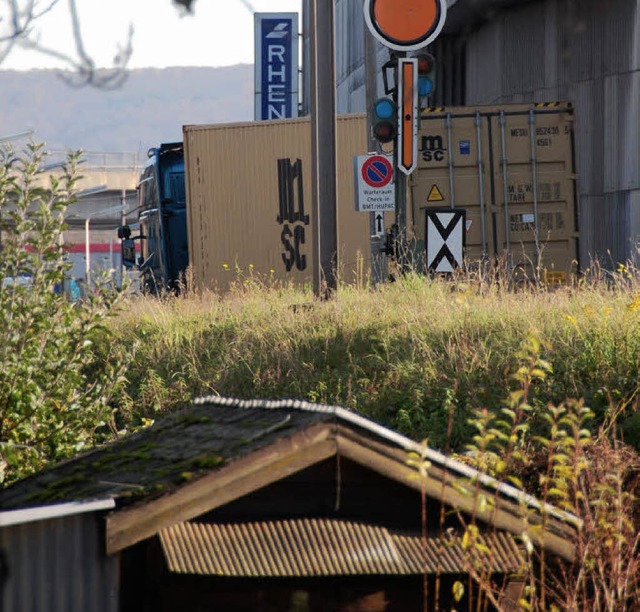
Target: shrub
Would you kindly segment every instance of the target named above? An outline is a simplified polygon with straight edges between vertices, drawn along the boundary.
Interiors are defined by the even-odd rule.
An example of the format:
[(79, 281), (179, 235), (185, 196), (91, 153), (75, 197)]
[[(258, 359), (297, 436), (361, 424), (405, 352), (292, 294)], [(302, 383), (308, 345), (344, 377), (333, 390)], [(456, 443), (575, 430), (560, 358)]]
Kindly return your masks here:
[[(551, 558), (541, 549), (534, 546), (523, 532), (523, 544), (528, 556), (519, 576), (524, 585), (518, 605), (526, 610), (637, 610), (640, 606), (640, 536), (638, 519), (640, 482), (640, 455), (616, 439), (615, 409), (593, 436), (586, 423), (594, 416), (582, 401), (569, 400), (557, 406), (550, 404), (538, 410), (538, 418), (545, 424), (535, 436), (529, 426), (534, 409), (528, 402), (532, 385), (547, 378), (551, 372), (550, 363), (540, 358), (540, 344), (530, 338), (519, 355), (521, 363), (514, 377), (517, 386), (501, 411), (479, 410), (472, 422), (477, 432), (469, 448), (474, 467), (492, 473), (498, 480), (527, 489), (539, 498), (544, 509), (548, 503), (573, 516), (577, 525), (575, 541), (575, 558), (572, 562)], [(467, 547), (469, 570), (485, 599), (500, 608), (505, 595), (491, 577), (473, 564), (475, 546), (482, 546), (478, 526), (473, 518), (467, 524), (463, 542)], [(475, 501), (476, 508), (485, 501), (479, 496)], [(528, 511), (523, 507), (523, 525)]]
[(109, 435), (111, 418), (110, 399), (122, 385), (125, 362), (121, 356), (99, 359), (93, 347), (108, 342), (109, 333), (104, 322), (119, 301), (118, 293), (107, 285), (100, 285), (84, 299), (73, 303), (55, 288), (62, 286), (71, 264), (66, 260), (62, 239), (67, 209), (75, 202), (74, 192), (78, 177), (79, 153), (69, 154), (61, 178), (45, 177), (41, 169), (45, 155), (42, 145), (30, 145), (21, 154), (5, 151), (0, 154), (0, 225), (2, 241), (2, 256), (0, 260), (0, 453), (0, 481), (7, 483), (41, 468), (49, 461), (62, 458)]

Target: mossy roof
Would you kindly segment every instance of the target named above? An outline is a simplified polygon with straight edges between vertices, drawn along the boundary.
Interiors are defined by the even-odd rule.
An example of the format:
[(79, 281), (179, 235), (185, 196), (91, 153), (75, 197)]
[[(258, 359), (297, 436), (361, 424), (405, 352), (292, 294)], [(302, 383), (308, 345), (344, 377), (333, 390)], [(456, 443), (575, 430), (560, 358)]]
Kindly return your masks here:
[(122, 505), (148, 497), (159, 496), (187, 482), (273, 443), (277, 439), (292, 435), (316, 423), (330, 422), (336, 419), (335, 411), (327, 410), (310, 410), (308, 403), (292, 401), (268, 402), (205, 398), (199, 402), (158, 419), (153, 425), (106, 446), (95, 449), (53, 466), (0, 490), (0, 510), (26, 508), (56, 503), (112, 498)]

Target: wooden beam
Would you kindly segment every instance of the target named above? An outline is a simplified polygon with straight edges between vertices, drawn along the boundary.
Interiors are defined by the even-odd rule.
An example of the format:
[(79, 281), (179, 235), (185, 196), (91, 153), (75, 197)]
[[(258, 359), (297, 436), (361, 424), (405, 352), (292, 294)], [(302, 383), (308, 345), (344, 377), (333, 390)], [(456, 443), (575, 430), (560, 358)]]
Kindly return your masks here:
[(164, 528), (176, 523), (192, 519), (331, 457), (337, 453), (337, 446), (333, 435), (334, 425), (319, 424), (289, 438), (282, 439), (269, 446), (210, 473), (193, 482), (181, 486), (175, 491), (154, 500), (115, 512), (107, 516), (106, 527), (106, 554), (113, 554), (154, 535)]
[[(393, 446), (375, 439), (364, 436), (360, 433), (344, 426), (339, 426), (337, 431), (341, 439), (349, 439), (363, 447), (404, 464), (408, 461), (409, 454), (407, 450)], [(503, 510), (519, 517), (523, 516), (523, 503), (519, 503), (514, 497), (506, 497), (490, 486), (480, 484), (480, 488), (487, 494), (492, 497)], [(547, 515), (544, 519), (548, 530), (562, 538), (571, 541), (575, 540), (576, 530), (576, 525), (562, 520), (553, 515)], [(428, 471), (431, 477), (440, 482), (455, 482), (458, 487), (467, 481), (464, 475), (457, 475), (454, 471), (439, 463), (431, 463)], [(541, 525), (543, 521), (542, 511), (533, 506), (527, 506), (529, 511), (528, 518), (534, 525)]]
[[(570, 561), (575, 558), (575, 547), (572, 541), (556, 534), (541, 526), (529, 523), (519, 506), (512, 504), (504, 505), (503, 501), (494, 497), (495, 505), (481, 511), (472, 493), (468, 494), (459, 489), (465, 484), (462, 478), (457, 479), (449, 473), (439, 470), (439, 479), (432, 468), (428, 469), (426, 478), (423, 483), (415, 468), (407, 464), (408, 454), (401, 460), (365, 446), (355, 441), (349, 433), (349, 438), (341, 431), (337, 439), (340, 457), (345, 457), (359, 464), (421, 492), (423, 486), (427, 496), (440, 501), (466, 514), (475, 514), (478, 520), (509, 532), (517, 536), (527, 533), (532, 542)], [(483, 495), (492, 495), (488, 491), (482, 490)], [(392, 454), (396, 454), (394, 448)]]

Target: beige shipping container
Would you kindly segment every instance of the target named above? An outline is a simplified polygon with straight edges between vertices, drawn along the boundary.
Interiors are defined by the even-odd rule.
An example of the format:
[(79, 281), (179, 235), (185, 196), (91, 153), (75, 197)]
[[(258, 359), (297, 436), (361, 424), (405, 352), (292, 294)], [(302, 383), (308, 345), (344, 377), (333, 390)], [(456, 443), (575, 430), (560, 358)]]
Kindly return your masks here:
[(465, 210), (467, 225), (465, 263), (471, 267), (496, 256), (507, 256), (511, 269), (522, 269), (527, 275), (554, 283), (563, 283), (578, 270), (578, 226), (573, 151), (573, 117), (570, 103), (434, 108), (421, 115), (419, 138), (419, 163), (409, 181), (408, 224), (413, 229), (419, 251), (424, 248), (426, 212), (429, 208), (453, 208)]
[[(185, 158), (190, 260), (197, 286), (225, 290), (230, 282), (251, 277), (262, 279), (292, 281), (297, 284), (311, 283), (313, 268), (313, 231), (311, 177), (311, 132), (309, 118), (304, 119), (215, 125), (188, 125), (183, 127)], [(338, 274), (343, 281), (352, 283), (370, 268), (370, 239), (369, 214), (355, 211), (353, 157), (367, 152), (366, 118), (363, 114), (337, 118), (337, 204), (339, 261)]]

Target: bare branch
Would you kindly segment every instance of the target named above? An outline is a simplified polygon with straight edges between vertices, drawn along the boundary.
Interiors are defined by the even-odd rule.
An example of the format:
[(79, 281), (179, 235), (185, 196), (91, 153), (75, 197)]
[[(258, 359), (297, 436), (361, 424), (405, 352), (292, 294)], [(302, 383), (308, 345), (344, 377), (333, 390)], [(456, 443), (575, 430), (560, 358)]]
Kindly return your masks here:
[[(21, 10), (17, 0), (5, 0), (8, 6), (8, 10), (10, 26), (6, 34), (0, 36), (0, 43), (9, 42), (26, 36), (30, 34), (30, 28), (32, 23), (49, 12), (61, 0), (52, 0), (45, 6), (41, 9), (38, 9), (38, 0), (28, 0), (25, 7)], [(5, 19), (0, 17), (0, 25)]]
[(188, 13), (192, 13), (193, 11), (193, 5), (195, 2), (195, 0), (173, 0), (173, 4), (183, 7), (184, 12)]
[(69, 14), (75, 48), (75, 53), (71, 54), (43, 45), (33, 28), (34, 22), (50, 11), (61, 0), (49, 0), (45, 3), (34, 0), (4, 0), (8, 10), (8, 19), (0, 18), (0, 60), (0, 65), (17, 46), (57, 59), (68, 67), (72, 75), (61, 71), (60, 76), (70, 85), (77, 87), (88, 85), (103, 89), (113, 89), (121, 86), (128, 76), (127, 67), (132, 55), (133, 26), (131, 24), (125, 43), (117, 46), (112, 67), (107, 69), (97, 68), (94, 60), (85, 48), (80, 18), (78, 13), (76, 0), (69, 0)]

